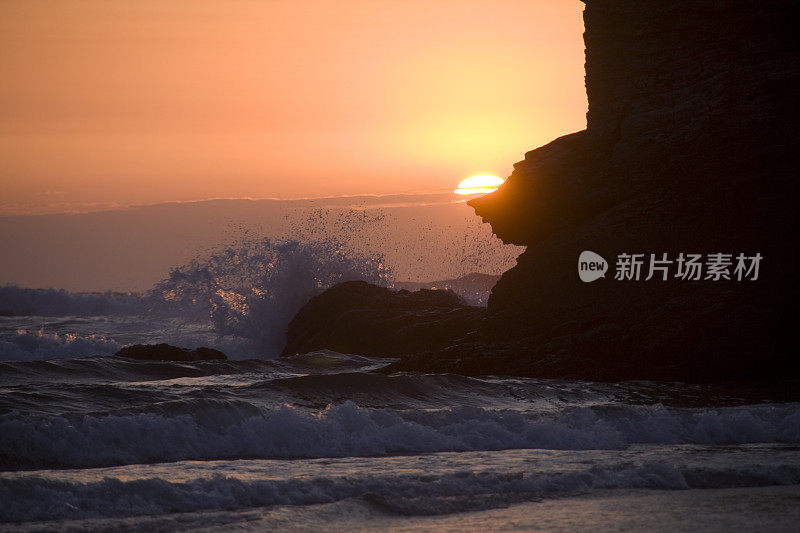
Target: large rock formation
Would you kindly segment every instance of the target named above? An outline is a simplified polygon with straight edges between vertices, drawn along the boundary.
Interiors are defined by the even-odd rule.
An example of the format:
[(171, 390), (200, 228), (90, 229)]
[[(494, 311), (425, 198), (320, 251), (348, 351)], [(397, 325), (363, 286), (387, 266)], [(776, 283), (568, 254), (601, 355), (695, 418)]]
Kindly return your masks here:
[[(589, 103), (587, 130), (560, 138), (527, 154), (498, 192), (469, 202), (503, 241), (528, 246), (515, 267), (503, 275), (492, 293), (483, 332), (488, 342), (502, 345), (489, 363), (484, 352), (467, 346), (436, 358), (412, 357), (394, 369), (436, 369), (472, 373), (473, 367), (503, 373), (607, 379), (649, 378), (689, 380), (797, 377), (794, 329), (798, 319), (798, 184), (800, 65), (795, 31), (800, 27), (795, 2), (785, 0), (692, 2), (643, 2), (636, 0), (587, 0), (585, 10), (586, 86)], [(616, 259), (620, 253), (668, 254), (673, 260), (681, 253), (759, 253), (764, 257), (757, 281), (613, 280)], [(578, 256), (583, 249), (598, 252), (611, 263), (608, 277), (587, 285), (577, 278)]]
[[(391, 366), (389, 370), (447, 371), (468, 374), (491, 373), (612, 380), (633, 379), (719, 380), (798, 377), (794, 330), (798, 321), (798, 208), (800, 60), (795, 32), (800, 26), (794, 0), (721, 0), (705, 2), (643, 2), (639, 0), (585, 0), (586, 87), (589, 104), (586, 130), (565, 136), (526, 154), (500, 190), (469, 203), (503, 241), (528, 246), (516, 265), (497, 283), (475, 334), (438, 350), (420, 351)], [(763, 256), (758, 280), (676, 280), (674, 263), (668, 280), (646, 279), (650, 253), (676, 260), (679, 254), (739, 254)], [(578, 257), (583, 250), (596, 251), (610, 262), (607, 278), (584, 284), (577, 275)], [(616, 259), (620, 253), (646, 254), (640, 281), (614, 280)]]

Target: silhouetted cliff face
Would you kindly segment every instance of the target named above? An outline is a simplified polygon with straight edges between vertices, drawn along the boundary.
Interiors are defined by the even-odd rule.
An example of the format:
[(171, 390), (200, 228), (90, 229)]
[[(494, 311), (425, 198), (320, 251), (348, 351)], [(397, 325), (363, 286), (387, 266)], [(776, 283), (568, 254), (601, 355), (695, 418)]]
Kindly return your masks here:
[[(522, 374), (598, 377), (729, 378), (777, 375), (776, 368), (792, 368), (797, 351), (791, 338), (798, 316), (798, 180), (800, 67), (796, 34), (800, 27), (793, 1), (643, 2), (639, 0), (586, 0), (585, 16), (587, 129), (527, 153), (498, 192), (469, 202), (503, 240), (528, 246), (515, 267), (503, 275), (490, 297), (486, 333), (495, 340), (520, 341), (514, 363)], [(619, 253), (669, 254), (673, 259), (680, 253), (762, 253), (761, 273), (758, 281), (614, 281), (615, 260)], [(583, 249), (598, 252), (610, 262), (606, 278), (587, 285), (577, 278), (577, 258)]]
[(721, 187), (733, 188), (759, 175), (758, 188), (765, 193), (796, 192), (793, 180), (788, 179), (797, 169), (798, 101), (798, 17), (792, 0), (681, 2), (643, 2), (635, 0), (587, 0), (584, 14), (586, 55), (587, 130), (561, 138), (528, 153), (499, 192), (469, 202), (503, 240), (529, 246), (558, 229), (593, 216), (622, 201), (653, 188), (694, 189), (709, 195), (725, 194)]

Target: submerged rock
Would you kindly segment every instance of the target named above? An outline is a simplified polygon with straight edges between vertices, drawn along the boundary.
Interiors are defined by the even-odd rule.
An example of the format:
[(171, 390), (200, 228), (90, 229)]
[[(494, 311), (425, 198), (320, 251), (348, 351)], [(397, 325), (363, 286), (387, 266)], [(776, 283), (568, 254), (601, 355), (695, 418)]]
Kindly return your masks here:
[(137, 344), (125, 347), (118, 351), (115, 356), (141, 360), (156, 361), (170, 361), (189, 362), (207, 360), (227, 360), (226, 354), (218, 350), (205, 347), (201, 347), (194, 349), (181, 348), (164, 343), (154, 345), (148, 344)]
[(483, 309), (469, 306), (455, 293), (439, 290), (395, 291), (360, 281), (339, 283), (309, 301), (295, 316), (289, 325), (283, 356), (326, 349), (342, 353), (382, 357), (396, 357), (431, 349), (439, 349), (461, 342), (475, 330)]

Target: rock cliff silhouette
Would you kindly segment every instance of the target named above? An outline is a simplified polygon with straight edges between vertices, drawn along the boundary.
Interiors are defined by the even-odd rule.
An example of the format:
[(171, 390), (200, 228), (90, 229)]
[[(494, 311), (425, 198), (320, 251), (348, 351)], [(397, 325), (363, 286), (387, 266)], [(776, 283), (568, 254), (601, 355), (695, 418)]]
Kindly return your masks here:
[[(796, 32), (800, 26), (795, 2), (785, 0), (692, 2), (643, 2), (635, 0), (585, 0), (587, 128), (528, 152), (499, 191), (468, 202), (505, 242), (528, 246), (515, 267), (504, 274), (493, 290), (486, 312), (473, 320), (475, 335), (455, 337), (445, 349), (422, 350), (391, 366), (390, 370), (446, 371), (467, 374), (508, 374), (605, 380), (656, 379), (693, 381), (798, 378), (795, 326), (798, 322), (798, 209), (800, 57)], [(665, 254), (674, 261), (680, 253), (762, 255), (758, 280), (654, 279), (636, 281), (613, 279), (615, 259), (622, 253)], [(595, 251), (610, 261), (609, 275), (589, 285), (577, 276), (577, 258), (583, 250)]]

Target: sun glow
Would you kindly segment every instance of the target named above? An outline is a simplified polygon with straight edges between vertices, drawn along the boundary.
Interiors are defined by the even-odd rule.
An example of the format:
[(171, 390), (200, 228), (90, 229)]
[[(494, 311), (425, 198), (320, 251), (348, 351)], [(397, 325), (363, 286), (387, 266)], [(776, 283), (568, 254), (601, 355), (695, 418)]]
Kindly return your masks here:
[(464, 195), (485, 194), (494, 192), (505, 180), (493, 175), (483, 174), (469, 177), (460, 182), (458, 186), (454, 191), (455, 194)]

